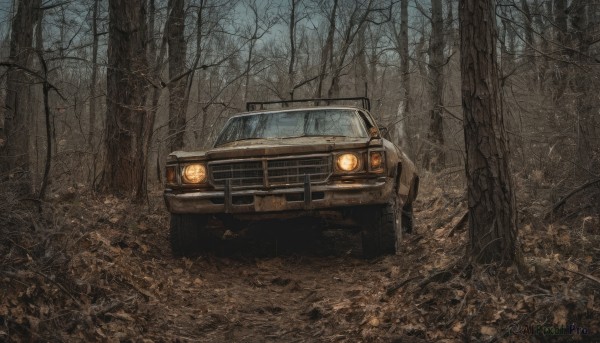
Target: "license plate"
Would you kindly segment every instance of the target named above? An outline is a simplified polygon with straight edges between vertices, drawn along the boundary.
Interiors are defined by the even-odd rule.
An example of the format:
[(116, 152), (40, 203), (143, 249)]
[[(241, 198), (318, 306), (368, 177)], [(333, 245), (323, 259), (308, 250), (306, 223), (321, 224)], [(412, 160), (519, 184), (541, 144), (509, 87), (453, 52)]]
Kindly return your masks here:
[(285, 210), (286, 205), (286, 201), (285, 196), (256, 196), (254, 203), (256, 211), (264, 212), (269, 211), (278, 211)]

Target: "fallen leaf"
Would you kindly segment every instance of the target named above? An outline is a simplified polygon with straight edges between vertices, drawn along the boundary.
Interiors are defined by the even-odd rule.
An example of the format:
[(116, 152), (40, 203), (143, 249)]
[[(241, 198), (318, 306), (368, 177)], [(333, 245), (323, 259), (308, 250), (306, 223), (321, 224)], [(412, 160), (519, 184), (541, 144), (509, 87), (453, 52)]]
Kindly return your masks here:
[(453, 325), (452, 330), (457, 333), (463, 332), (462, 331), (464, 326), (463, 323), (459, 322), (457, 322)]
[(368, 324), (374, 327), (378, 327), (380, 324), (380, 320), (378, 318), (374, 317), (373, 317), (369, 320)]
[(565, 326), (567, 322), (567, 319), (568, 311), (562, 304), (558, 309), (554, 311), (554, 316), (553, 323), (560, 326)]
[(482, 326), (480, 330), (481, 334), (485, 335), (492, 336), (496, 335), (497, 331), (494, 327), (488, 326)]
[(107, 313), (108, 316), (111, 316), (115, 318), (127, 321), (133, 322), (136, 320), (128, 314), (123, 311), (120, 311), (116, 313)]

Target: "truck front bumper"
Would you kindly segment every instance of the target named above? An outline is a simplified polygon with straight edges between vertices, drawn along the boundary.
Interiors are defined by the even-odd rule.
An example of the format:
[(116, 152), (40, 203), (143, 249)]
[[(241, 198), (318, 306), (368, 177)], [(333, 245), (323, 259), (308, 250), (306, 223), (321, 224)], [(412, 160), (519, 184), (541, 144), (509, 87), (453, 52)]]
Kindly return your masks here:
[(312, 185), (306, 179), (303, 187), (270, 189), (266, 190), (247, 189), (243, 190), (233, 190), (227, 185), (224, 190), (197, 191), (186, 191), (166, 189), (164, 193), (164, 199), (169, 212), (180, 214), (189, 213), (208, 214), (231, 213), (256, 213), (289, 211), (312, 210), (387, 203), (395, 191), (393, 177), (382, 177), (375, 179), (356, 180), (351, 182), (343, 181), (330, 182), (322, 185)]

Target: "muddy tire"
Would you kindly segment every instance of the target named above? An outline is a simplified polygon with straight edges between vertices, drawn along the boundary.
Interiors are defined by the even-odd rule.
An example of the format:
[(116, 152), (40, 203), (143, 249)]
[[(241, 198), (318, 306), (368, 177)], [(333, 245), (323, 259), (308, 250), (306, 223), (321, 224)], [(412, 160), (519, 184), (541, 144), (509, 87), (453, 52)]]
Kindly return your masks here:
[(371, 218), (372, 220), (366, 227), (362, 234), (363, 257), (370, 258), (386, 255), (396, 254), (396, 245), (401, 241), (402, 232), (399, 228), (401, 227), (401, 216), (396, 206), (396, 199), (387, 204), (374, 207)]
[(413, 207), (412, 203), (407, 203), (402, 209), (402, 216), (401, 221), (404, 234), (405, 233), (412, 233), (413, 231), (414, 226), (413, 217)]
[(207, 233), (206, 226), (208, 221), (208, 217), (202, 215), (188, 214), (171, 214), (170, 231), (169, 238), (173, 255), (178, 257), (189, 256), (200, 251), (201, 249), (206, 247), (209, 238)]

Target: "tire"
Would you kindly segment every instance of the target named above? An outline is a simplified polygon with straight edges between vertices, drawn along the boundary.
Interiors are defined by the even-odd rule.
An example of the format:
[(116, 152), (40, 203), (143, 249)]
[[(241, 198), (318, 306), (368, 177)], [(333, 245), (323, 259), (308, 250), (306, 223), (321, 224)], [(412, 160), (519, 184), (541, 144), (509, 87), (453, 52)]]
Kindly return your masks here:
[(413, 231), (414, 226), (413, 217), (413, 207), (412, 203), (407, 203), (402, 209), (402, 216), (401, 221), (404, 234), (405, 233), (412, 233)]
[(209, 236), (206, 229), (206, 225), (208, 221), (208, 216), (189, 214), (171, 214), (170, 231), (169, 239), (173, 255), (180, 257), (189, 256), (197, 252), (202, 248), (207, 246)]
[(402, 237), (401, 222), (402, 218), (396, 206), (396, 199), (393, 199), (389, 204), (375, 207), (373, 210), (370, 222), (363, 231), (362, 237), (363, 257), (370, 258), (387, 255), (395, 254)]

